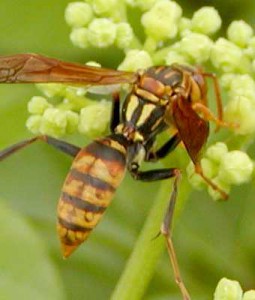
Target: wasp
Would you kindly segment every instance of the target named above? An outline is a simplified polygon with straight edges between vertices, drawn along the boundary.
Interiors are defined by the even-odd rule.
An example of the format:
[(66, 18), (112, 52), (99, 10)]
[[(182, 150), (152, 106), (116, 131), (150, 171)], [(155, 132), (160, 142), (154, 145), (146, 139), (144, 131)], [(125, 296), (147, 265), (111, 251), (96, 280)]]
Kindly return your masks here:
[[(46, 135), (41, 135), (18, 143), (0, 152), (0, 161), (19, 150), (37, 141), (43, 141), (66, 153), (74, 158), (69, 172), (63, 185), (57, 208), (57, 229), (61, 244), (64, 257), (68, 257), (79, 245), (85, 241), (91, 232), (98, 223), (109, 205), (116, 189), (120, 184), (127, 169), (135, 179), (147, 182), (171, 178), (175, 178), (168, 208), (160, 232), (166, 237), (168, 250), (175, 274), (175, 278), (181, 290), (184, 300), (190, 298), (181, 278), (173, 245), (170, 234), (170, 227), (175, 203), (177, 196), (177, 185), (180, 178), (180, 170), (176, 168), (165, 168), (147, 171), (140, 171), (141, 162), (156, 161), (167, 156), (182, 141), (195, 167), (195, 171), (213, 188), (221, 193), (223, 199), (227, 198), (226, 194), (204, 175), (200, 162), (202, 149), (206, 142), (209, 132), (209, 121), (214, 121), (218, 127), (227, 126), (223, 119), (222, 107), (219, 87), (217, 79), (213, 74), (204, 72), (199, 68), (195, 68), (174, 64), (170, 66), (156, 66), (134, 72), (128, 72), (94, 67), (71, 63), (35, 54), (19, 54), (10, 56), (0, 57), (0, 83), (43, 83), (48, 82), (87, 85), (105, 85), (130, 83), (130, 91), (121, 105), (119, 92), (114, 92), (110, 125), (111, 134), (105, 137), (97, 139), (85, 147), (81, 148)], [(218, 113), (217, 118), (209, 109), (207, 103), (207, 89), (206, 80), (207, 76), (213, 79)], [(159, 134), (170, 127), (175, 129), (174, 134), (160, 147), (155, 150), (155, 142)]]

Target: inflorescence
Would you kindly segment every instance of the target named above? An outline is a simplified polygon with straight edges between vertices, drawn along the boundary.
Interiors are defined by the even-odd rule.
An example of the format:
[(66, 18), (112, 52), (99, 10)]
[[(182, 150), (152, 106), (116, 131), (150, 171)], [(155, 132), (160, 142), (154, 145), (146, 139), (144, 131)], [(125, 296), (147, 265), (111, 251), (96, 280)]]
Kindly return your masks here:
[[(134, 71), (156, 65), (168, 65), (174, 63), (193, 65), (201, 65), (208, 71), (216, 73), (219, 79), (224, 100), (224, 120), (239, 125), (229, 131), (228, 136), (206, 149), (202, 164), (205, 174), (228, 194), (232, 185), (238, 185), (251, 181), (254, 168), (254, 162), (244, 150), (248, 147), (255, 132), (255, 82), (253, 78), (255, 70), (255, 36), (252, 27), (242, 20), (232, 22), (227, 29), (226, 37), (215, 37), (222, 24), (220, 16), (216, 9), (212, 7), (203, 7), (195, 12), (191, 18), (184, 17), (182, 9), (178, 3), (170, 0), (108, 0), (86, 0), (88, 1), (72, 2), (66, 7), (65, 18), (71, 29), (70, 38), (73, 44), (84, 49), (89, 47), (100, 48), (115, 46), (123, 51), (123, 60), (117, 69), (123, 70)], [(92, 100), (88, 89), (60, 84), (38, 84), (39, 89), (44, 93), (44, 97), (33, 97), (28, 105), (30, 116), (27, 121), (27, 127), (34, 133), (47, 134), (58, 137), (76, 132), (92, 137), (106, 134), (110, 113), (111, 102), (104, 99), (98, 101)], [(188, 176), (192, 185), (196, 188), (206, 187), (212, 197), (216, 200), (220, 199), (220, 194), (209, 187), (195, 174), (191, 163), (187, 169)], [(143, 29), (145, 37), (141, 38), (135, 34), (128, 17), (132, 9), (140, 10), (140, 19), (135, 23)], [(58, 101), (51, 101), (57, 97)]]

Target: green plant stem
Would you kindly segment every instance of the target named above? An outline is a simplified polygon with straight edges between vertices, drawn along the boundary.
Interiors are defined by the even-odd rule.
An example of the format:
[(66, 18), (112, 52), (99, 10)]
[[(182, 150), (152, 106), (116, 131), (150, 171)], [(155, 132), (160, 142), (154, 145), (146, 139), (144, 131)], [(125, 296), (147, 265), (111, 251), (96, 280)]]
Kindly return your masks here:
[[(167, 202), (170, 198), (170, 192), (171, 190), (169, 181), (162, 182), (162, 184), (157, 197), (146, 220), (143, 228), (137, 241), (133, 251), (111, 297), (111, 300), (138, 300), (142, 298), (153, 275), (156, 265), (165, 245), (163, 237), (153, 239), (159, 231), (160, 227), (167, 204)], [(187, 197), (191, 189), (184, 179), (181, 183), (181, 188), (178, 200), (179, 204), (183, 205), (184, 201)]]

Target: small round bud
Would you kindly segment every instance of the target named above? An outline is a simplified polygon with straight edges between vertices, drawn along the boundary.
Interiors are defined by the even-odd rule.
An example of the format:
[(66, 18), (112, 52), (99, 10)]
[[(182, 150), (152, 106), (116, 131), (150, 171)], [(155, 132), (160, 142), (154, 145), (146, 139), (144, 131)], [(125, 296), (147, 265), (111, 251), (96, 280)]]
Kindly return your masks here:
[(182, 14), (182, 10), (180, 6), (175, 2), (170, 1), (166, 0), (158, 0), (150, 10), (142, 15), (141, 21), (147, 35), (159, 41), (169, 38), (173, 38), (176, 36), (178, 29), (178, 22)]
[(187, 65), (188, 63), (188, 58), (185, 56), (181, 54), (177, 51), (173, 50), (170, 50), (166, 56), (165, 59), (166, 65), (170, 65), (174, 63), (182, 64)]
[(255, 91), (255, 82), (251, 76), (247, 74), (242, 74), (244, 75), (236, 75), (233, 77), (232, 78), (229, 88), (229, 98), (232, 99), (236, 96), (242, 96), (246, 97), (252, 101), (255, 105), (255, 97), (254, 99)]
[(26, 126), (30, 132), (31, 131), (34, 134), (38, 134), (40, 133), (40, 129), (42, 121), (42, 116), (40, 115), (33, 115), (29, 117), (26, 122)]
[(134, 37), (133, 29), (132, 28), (129, 23), (123, 22), (118, 24), (117, 25), (116, 38), (115, 42), (116, 46), (122, 49), (125, 49), (129, 47)]
[(243, 296), (242, 300), (255, 300), (255, 290), (248, 290), (250, 291), (246, 291)]
[(66, 132), (66, 126), (67, 122), (66, 117), (66, 111), (63, 111), (56, 108), (49, 108), (47, 109), (46, 109), (42, 117), (42, 122), (41, 124), (40, 131), (42, 134), (46, 134), (57, 137), (64, 135)]
[(253, 36), (248, 40), (248, 44), (246, 49), (244, 49), (245, 52), (249, 57), (254, 58), (255, 54), (255, 36)]
[(47, 108), (51, 107), (51, 104), (47, 102), (47, 99), (43, 97), (39, 96), (35, 96), (31, 98), (31, 99), (28, 103), (28, 109), (29, 113), (34, 114), (39, 114), (37, 115), (43, 114), (43, 113)]
[(89, 24), (88, 29), (88, 39), (91, 45), (95, 46), (100, 48), (107, 47), (113, 44), (116, 37), (116, 24), (114, 24), (111, 20), (104, 18), (97, 18), (99, 19), (95, 19)]
[(255, 106), (251, 101), (251, 100), (243, 96), (237, 96), (232, 99), (232, 100), (228, 102), (225, 108), (224, 117), (225, 115), (225, 121), (232, 123), (238, 123), (238, 127), (234, 129), (236, 133), (242, 135), (247, 135), (251, 134), (255, 132)]
[(249, 72), (251, 69), (251, 63), (249, 59), (245, 56), (240, 48), (231, 42), (223, 38), (219, 38), (212, 47), (211, 55), (210, 58), (213, 64), (216, 68), (220, 69), (224, 72)]
[(251, 178), (251, 177), (253, 170), (253, 163), (252, 161), (246, 153), (241, 151), (235, 150), (236, 151), (231, 151), (224, 155), (224, 156), (221, 161), (219, 172), (219, 179), (226, 182), (226, 183), (231, 184), (239, 185), (243, 183), (248, 182)]
[(76, 131), (78, 126), (79, 120), (79, 115), (76, 113), (71, 111), (67, 111), (66, 114), (66, 122), (67, 120), (66, 129), (66, 133), (69, 134), (70, 134)]
[(64, 96), (65, 94), (66, 89), (66, 85), (58, 83), (38, 83), (40, 84), (36, 84), (37, 88), (44, 93), (44, 95), (50, 98), (56, 96)]
[(240, 21), (233, 21), (229, 26), (227, 30), (227, 35), (229, 40), (234, 43), (241, 47), (245, 47), (248, 43), (253, 34), (253, 30), (252, 27), (242, 20), (238, 20)]
[(218, 12), (214, 7), (207, 7), (205, 6), (195, 12), (192, 18), (191, 22), (192, 26), (192, 30), (201, 33), (208, 35), (212, 34), (219, 30), (221, 26), (222, 22), (222, 21)]
[(94, 12), (98, 15), (103, 15), (103, 14), (107, 15), (117, 8), (118, 0), (106, 0), (108, 1), (102, 0), (93, 0), (92, 3)]
[(153, 65), (152, 60), (148, 52), (141, 50), (131, 50), (127, 52), (126, 56), (123, 61), (119, 66), (118, 69), (120, 70), (131, 71), (135, 71), (139, 69), (145, 69)]
[(218, 142), (208, 148), (205, 153), (206, 157), (218, 164), (219, 164), (222, 159), (224, 156), (228, 151), (228, 149), (225, 143), (221, 142)]
[(80, 27), (82, 28), (75, 28), (71, 31), (70, 35), (70, 39), (73, 44), (78, 47), (84, 49), (88, 47), (89, 46), (88, 37), (88, 29), (86, 28)]
[(111, 105), (110, 103), (104, 100), (103, 100), (98, 103), (86, 106), (85, 108), (81, 109), (80, 116), (80, 118), (78, 128), (79, 132), (88, 136), (93, 137), (98, 136), (104, 134), (107, 130), (109, 122), (110, 117)]
[(225, 73), (227, 74), (223, 74), (220, 79), (221, 86), (227, 90), (230, 89), (231, 84), (233, 79), (236, 75), (237, 74), (229, 73)]
[(146, 11), (152, 8), (153, 6), (157, 1), (158, 0), (125, 0), (125, 2), (129, 5), (133, 7), (139, 7), (142, 11)]
[(72, 26), (73, 27), (79, 27), (86, 26), (93, 18), (93, 12), (91, 7), (88, 3), (82, 2), (72, 2), (67, 5), (65, 12), (65, 19), (68, 25)]
[(181, 36), (185, 36), (187, 34), (191, 32), (191, 20), (185, 17), (181, 17), (183, 18), (180, 18), (178, 25), (178, 31), (179, 31)]
[(188, 57), (197, 63), (201, 63), (206, 61), (209, 59), (211, 50), (213, 45), (213, 43), (209, 37), (205, 35), (197, 33), (192, 33), (185, 35), (180, 42), (180, 49), (181, 53)]
[(229, 299), (238, 300), (242, 300), (242, 293), (243, 295), (242, 289), (240, 285), (237, 281), (226, 279), (228, 278), (222, 278), (219, 282), (216, 288), (214, 295), (214, 300), (225, 300)]

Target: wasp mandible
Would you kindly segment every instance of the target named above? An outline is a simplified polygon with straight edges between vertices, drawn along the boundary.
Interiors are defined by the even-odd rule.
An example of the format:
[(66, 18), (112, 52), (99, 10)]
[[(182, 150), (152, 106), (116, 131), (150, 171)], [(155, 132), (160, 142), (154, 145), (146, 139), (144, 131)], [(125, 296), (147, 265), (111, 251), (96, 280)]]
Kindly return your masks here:
[[(226, 199), (227, 195), (203, 174), (200, 162), (201, 151), (206, 142), (209, 132), (209, 120), (214, 121), (218, 127), (227, 125), (223, 120), (222, 106), (218, 82), (213, 74), (205, 73), (200, 69), (175, 64), (170, 66), (157, 66), (135, 72), (129, 72), (100, 68), (65, 62), (35, 54), (19, 54), (10, 56), (0, 57), (0, 83), (43, 83), (48, 82), (87, 85), (104, 85), (129, 83), (131, 88), (121, 107), (119, 93), (114, 93), (110, 126), (111, 134), (105, 137), (97, 139), (83, 149), (46, 135), (41, 135), (18, 143), (0, 152), (0, 160), (4, 159), (10, 155), (38, 140), (45, 142), (75, 158), (63, 185), (57, 209), (57, 229), (61, 244), (64, 257), (68, 257), (80, 244), (86, 240), (90, 233), (100, 220), (105, 210), (110, 203), (116, 189), (120, 184), (127, 169), (136, 180), (149, 181), (164, 180), (175, 176), (173, 190), (166, 215), (162, 224), (161, 233), (166, 237), (168, 250), (174, 270), (176, 280), (181, 290), (184, 299), (190, 299), (180, 275), (169, 229), (177, 195), (177, 184), (180, 177), (180, 172), (178, 168), (166, 168), (147, 171), (141, 171), (140, 166), (143, 161), (156, 161), (164, 157), (176, 148), (179, 143), (183, 142), (188, 153), (195, 166), (196, 172), (214, 189), (221, 193), (222, 198)], [(207, 98), (206, 77), (211, 77), (213, 81), (217, 104), (218, 116), (214, 116), (207, 106)], [(171, 138), (158, 149), (154, 149), (154, 144), (157, 136), (170, 127), (174, 128), (175, 132)]]

